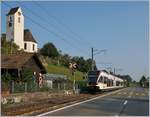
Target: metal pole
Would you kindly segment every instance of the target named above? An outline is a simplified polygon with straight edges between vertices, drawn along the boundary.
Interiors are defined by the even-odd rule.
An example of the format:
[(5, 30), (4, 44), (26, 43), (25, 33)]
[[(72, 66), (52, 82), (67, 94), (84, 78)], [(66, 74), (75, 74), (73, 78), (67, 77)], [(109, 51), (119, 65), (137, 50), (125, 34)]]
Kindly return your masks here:
[(93, 47), (92, 50), (92, 59), (91, 70), (93, 71), (94, 70), (93, 63)]
[(74, 72), (74, 77), (73, 88), (75, 94), (75, 88), (76, 90), (75, 84), (76, 80), (75, 82), (75, 74)]

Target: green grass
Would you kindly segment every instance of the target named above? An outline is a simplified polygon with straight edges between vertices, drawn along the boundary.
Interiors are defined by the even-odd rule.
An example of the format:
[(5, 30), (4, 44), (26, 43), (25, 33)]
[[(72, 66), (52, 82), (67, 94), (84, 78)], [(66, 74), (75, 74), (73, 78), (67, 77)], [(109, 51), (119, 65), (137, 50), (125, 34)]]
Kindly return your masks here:
[[(50, 65), (46, 66), (46, 69), (48, 73), (58, 74), (62, 74), (68, 76), (66, 77), (73, 81), (74, 77), (74, 76), (72, 76), (68, 68), (62, 66), (58, 66), (49, 64)], [(76, 81), (84, 80), (83, 79), (84, 74), (82, 72), (76, 71), (75, 74), (75, 77)]]

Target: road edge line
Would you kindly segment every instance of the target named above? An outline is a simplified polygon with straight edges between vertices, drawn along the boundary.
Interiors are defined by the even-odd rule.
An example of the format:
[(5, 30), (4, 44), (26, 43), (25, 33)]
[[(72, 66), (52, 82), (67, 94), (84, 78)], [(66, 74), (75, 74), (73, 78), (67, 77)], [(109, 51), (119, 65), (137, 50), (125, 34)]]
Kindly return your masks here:
[(127, 88), (124, 88), (122, 89), (108, 93), (100, 96), (98, 96), (94, 98), (83, 101), (70, 105), (60, 108), (58, 108), (58, 109), (47, 112), (37, 115), (36, 114), (37, 117), (47, 115), (45, 114), (50, 114), (61, 110), (66, 109), (70, 107), (76, 106), (77, 105), (82, 104), (86, 102), (87, 102), (98, 99), (99, 98), (100, 98), (113, 94), (123, 90)]

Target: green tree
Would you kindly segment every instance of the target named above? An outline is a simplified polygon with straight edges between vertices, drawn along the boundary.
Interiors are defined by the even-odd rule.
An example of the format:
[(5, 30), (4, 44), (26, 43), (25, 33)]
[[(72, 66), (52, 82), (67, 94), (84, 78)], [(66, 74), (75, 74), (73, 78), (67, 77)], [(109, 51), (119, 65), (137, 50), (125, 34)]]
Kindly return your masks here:
[(19, 46), (14, 43), (11, 41), (7, 41), (6, 36), (3, 34), (2, 33), (1, 40), (1, 53), (3, 54), (7, 54), (14, 53), (22, 51), (23, 50), (19, 50)]
[(147, 83), (148, 81), (144, 75), (143, 75), (140, 80), (139, 83), (141, 87), (147, 87)]
[(10, 74), (8, 73), (4, 74), (2, 74), (1, 79), (1, 84), (2, 90), (8, 90), (9, 88), (9, 84), (12, 80), (12, 78)]
[(12, 78), (10, 74), (8, 73), (4, 74), (1, 76), (2, 81), (6, 83), (8, 83), (11, 79)]
[[(82, 72), (87, 73), (90, 69), (91, 71), (91, 67), (92, 59), (88, 59), (86, 60), (82, 57), (81, 57), (76, 56), (72, 58), (71, 61), (77, 63), (78, 67), (77, 69)], [(94, 70), (97, 70), (97, 68), (95, 64), (95, 60), (94, 62)]]
[(61, 65), (62, 65), (68, 68), (69, 66), (70, 61), (71, 63), (71, 56), (67, 55), (69, 54), (65, 54), (61, 56), (61, 60), (60, 61)]
[(58, 53), (57, 49), (53, 43), (47, 42), (49, 43), (47, 43), (41, 48), (40, 53), (44, 56), (46, 56), (54, 58), (58, 56), (59, 56), (59, 51)]
[(22, 82), (27, 82), (32, 80), (33, 76), (33, 71), (28, 69), (24, 69), (26, 70), (22, 70), (20, 80)]
[(130, 84), (132, 81), (132, 77), (129, 75), (115, 75), (121, 78), (125, 81), (125, 85), (128, 86), (130, 86)]

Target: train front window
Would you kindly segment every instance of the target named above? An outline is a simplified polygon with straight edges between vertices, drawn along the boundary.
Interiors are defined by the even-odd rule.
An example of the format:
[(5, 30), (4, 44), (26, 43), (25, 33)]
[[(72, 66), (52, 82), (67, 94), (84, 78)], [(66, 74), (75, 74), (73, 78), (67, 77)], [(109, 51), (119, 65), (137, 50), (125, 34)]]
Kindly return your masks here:
[(101, 76), (98, 81), (99, 82), (103, 82), (103, 77)]
[(90, 71), (88, 74), (88, 78), (89, 82), (97, 82), (97, 76), (98, 78), (97, 73), (96, 71)]
[(90, 82), (97, 82), (97, 77), (95, 76), (89, 76), (88, 78)]

